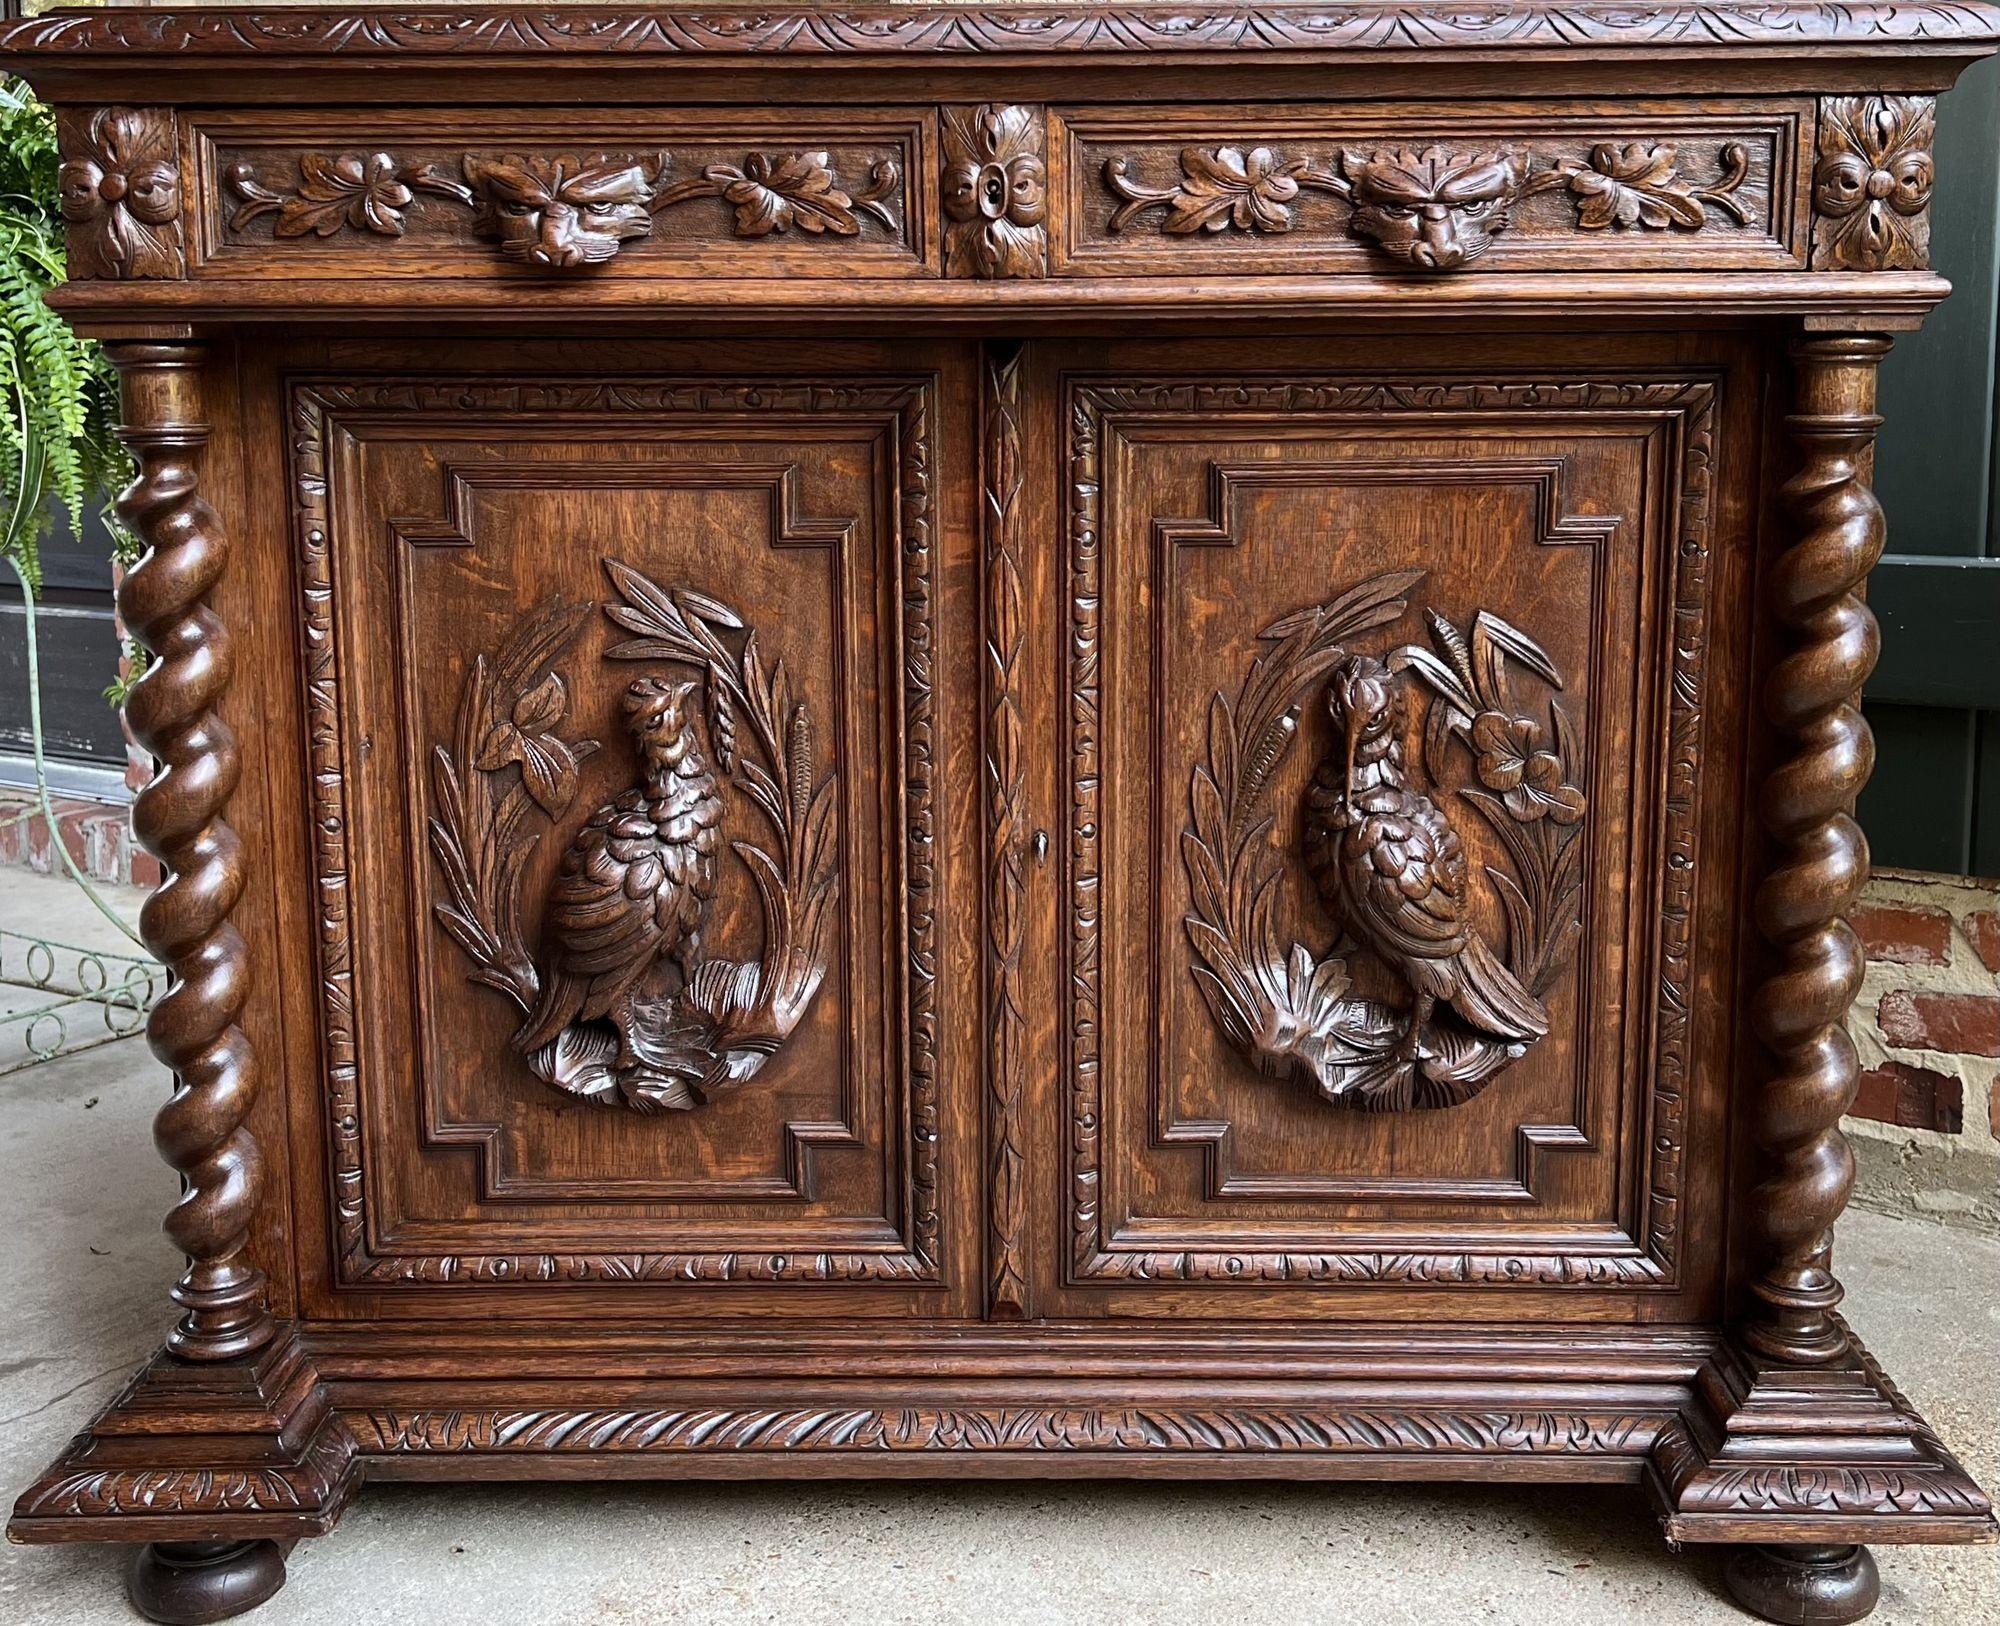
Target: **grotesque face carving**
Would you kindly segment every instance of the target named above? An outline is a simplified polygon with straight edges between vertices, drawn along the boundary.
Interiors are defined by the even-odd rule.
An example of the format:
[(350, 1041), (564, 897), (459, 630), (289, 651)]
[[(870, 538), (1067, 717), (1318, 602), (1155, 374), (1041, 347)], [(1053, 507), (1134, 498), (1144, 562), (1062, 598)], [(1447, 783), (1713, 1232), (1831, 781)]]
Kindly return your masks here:
[(531, 265), (559, 269), (601, 263), (614, 257), (623, 241), (650, 235), (654, 182), (641, 164), (603, 160), (587, 165), (572, 157), (506, 157), (487, 159), (469, 156), (463, 161), (466, 180), (479, 203), (476, 230), (496, 240), (507, 257)]
[(1490, 247), (1493, 235), (1505, 228), (1524, 179), (1517, 156), (1498, 150), (1460, 156), (1434, 145), (1419, 151), (1396, 149), (1366, 154), (1344, 152), (1341, 166), (1354, 194), (1351, 229), (1374, 240), (1398, 261), (1427, 270), (1450, 270), (1476, 259)]

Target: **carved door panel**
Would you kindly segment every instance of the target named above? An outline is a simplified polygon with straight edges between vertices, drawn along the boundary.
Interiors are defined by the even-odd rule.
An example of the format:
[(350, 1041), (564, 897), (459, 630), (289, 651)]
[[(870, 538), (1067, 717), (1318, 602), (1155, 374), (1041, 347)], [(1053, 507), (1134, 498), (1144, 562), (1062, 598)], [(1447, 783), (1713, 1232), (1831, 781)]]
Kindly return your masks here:
[(436, 1313), (440, 1295), (461, 1289), (540, 1315), (554, 1306), (674, 1292), (678, 1309), (822, 1306), (832, 1313), (947, 1313), (964, 1298), (975, 1225), (977, 1078), (967, 1065), (978, 994), (969, 936), (941, 918), (970, 852), (939, 837), (974, 806), (945, 763), (971, 713), (973, 599), (944, 562), (969, 494), (941, 483), (934, 444), (970, 407), (969, 367), (955, 351), (833, 352), (823, 373), (775, 377), (729, 352), (593, 354), (584, 366), (525, 348), (428, 354), (396, 371), (336, 364), (271, 381), (289, 413), (293, 612), (311, 664), (303, 717), (314, 855), (320, 1113), (311, 1125), (331, 1174), (322, 1217), (332, 1245), (319, 1296), (348, 1313)]
[(1714, 1016), (1727, 972), (1736, 748), (1708, 722), (1714, 621), (1742, 603), (1743, 521), (1716, 461), (1721, 418), (1736, 406), (1724, 346), (1698, 357), (1629, 345), (1616, 367), (1467, 338), (1446, 373), (1414, 376), (1387, 346), (1287, 345), (1281, 372), (1246, 369), (1240, 350), (1131, 348), (1041, 358), (1028, 386), (1051, 421), (1058, 565), (1032, 588), (1058, 622), (1045, 724), (1058, 745), (1042, 790), (1056, 833), (1048, 1096), (1035, 1102), (1037, 1142), (1059, 1169), (1048, 1210), (1060, 1223), (1038, 1307), (1053, 1313), (1648, 1316), (1711, 1294), (1719, 1241), (1697, 1223), (1716, 1191), (1687, 1177), (1692, 1142), (1715, 1144), (1732, 1036)]

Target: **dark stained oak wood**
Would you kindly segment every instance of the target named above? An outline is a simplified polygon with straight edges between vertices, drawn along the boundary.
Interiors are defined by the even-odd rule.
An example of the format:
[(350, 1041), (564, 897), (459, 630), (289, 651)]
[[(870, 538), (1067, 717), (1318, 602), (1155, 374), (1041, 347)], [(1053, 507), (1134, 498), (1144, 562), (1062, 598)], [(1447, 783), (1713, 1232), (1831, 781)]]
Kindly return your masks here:
[(1855, 700), (1876, 652), (1864, 583), (1885, 534), (1868, 482), (1876, 363), (1946, 291), (1929, 266), (1934, 94), (2000, 41), (2000, 11), (1970, 3), (1450, 7), (1385, 0), (1356, 7), (928, 6), (757, 10), (93, 11), (15, 24), (0, 50), (57, 104), (73, 279), (54, 303), (112, 346), (140, 475), (123, 508), (151, 550), (124, 585), (127, 620), (158, 656), (129, 714), (162, 766), (134, 821), (169, 873), (144, 925), (177, 980), (151, 1031), (176, 1080), (158, 1138), (187, 1187), (167, 1226), (188, 1258), (165, 1348), (14, 1504), (18, 1540), (143, 1542), (132, 1597), (154, 1619), (219, 1619), (281, 1584), (276, 1544), (330, 1531), (364, 1479), (1122, 1476), (1583, 1481), (1632, 1486), (1673, 1541), (1735, 1544), (1733, 1594), (1770, 1620), (1857, 1619), (1875, 1598), (1869, 1543), (1991, 1541), (1992, 1503), (1842, 1323), (1830, 1241), (1851, 1177), (1838, 1126), (1855, 1074), (1842, 1025), (1861, 964), (1842, 917), (1868, 862), (1851, 810), (1871, 754)]

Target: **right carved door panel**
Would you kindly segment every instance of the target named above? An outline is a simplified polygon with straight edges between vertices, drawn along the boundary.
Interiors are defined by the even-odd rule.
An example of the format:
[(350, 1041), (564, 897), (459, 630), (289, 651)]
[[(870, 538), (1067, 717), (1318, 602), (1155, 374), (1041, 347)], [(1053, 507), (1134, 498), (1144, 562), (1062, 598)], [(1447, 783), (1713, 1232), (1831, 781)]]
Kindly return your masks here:
[(1250, 371), (1211, 351), (1134, 348), (1035, 360), (1026, 387), (1057, 434), (1032, 454), (1056, 473), (1056, 566), (1034, 587), (1058, 617), (1046, 703), (1055, 760), (1041, 789), (1054, 837), (1049, 1095), (1035, 1104), (1057, 1229), (1038, 1307), (1054, 1313), (1425, 1314), (1451, 1289), (1455, 1313), (1521, 1313), (1530, 1294), (1552, 1315), (1649, 1315), (1708, 1292), (1718, 1241), (1696, 1222), (1715, 1195), (1686, 1181), (1691, 1139), (1716, 1135), (1733, 1035), (1711, 1014), (1726, 971), (1735, 749), (1709, 722), (1714, 620), (1740, 601), (1741, 517), (1719, 484), (1720, 418), (1732, 408), (1726, 349), (1617, 371), (1505, 353), (1434, 376), (1379, 366), (1385, 352), (1357, 345), (1289, 348), (1283, 372)]

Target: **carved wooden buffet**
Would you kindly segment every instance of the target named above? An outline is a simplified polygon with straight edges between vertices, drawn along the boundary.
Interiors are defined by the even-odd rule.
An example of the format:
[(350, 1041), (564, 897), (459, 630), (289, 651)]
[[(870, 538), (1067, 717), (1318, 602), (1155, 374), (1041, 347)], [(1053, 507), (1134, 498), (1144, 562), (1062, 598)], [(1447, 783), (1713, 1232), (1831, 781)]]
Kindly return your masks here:
[(1355, 3), (1336, 7), (86, 12), (15, 25), (5, 57), (60, 108), (73, 321), (111, 344), (139, 475), (121, 507), (150, 548), (120, 602), (154, 659), (128, 714), (161, 766), (134, 820), (170, 872), (144, 928), (179, 980), (150, 1027), (177, 1080), (157, 1140), (186, 1187), (166, 1226), (187, 1260), (165, 1349), (14, 1506), (15, 1540), (141, 1542), (132, 1595), (156, 1619), (219, 1618), (275, 1590), (285, 1540), (328, 1532), (365, 1478), (1095, 1475), (1605, 1480), (1650, 1498), (1671, 1541), (1732, 1543), (1731, 1589), (1770, 1620), (1853, 1620), (1875, 1600), (1867, 1543), (1988, 1541), (1992, 1506), (1839, 1320), (1829, 1238), (1852, 1175), (1837, 1123), (1856, 1077), (1842, 1023), (1861, 965), (1841, 916), (1867, 866), (1851, 806), (1872, 754), (1854, 699), (1877, 649), (1860, 588), (1885, 536), (1868, 484), (1876, 364), (1947, 290), (1927, 266), (1934, 95), (2000, 38), (1992, 3)]

